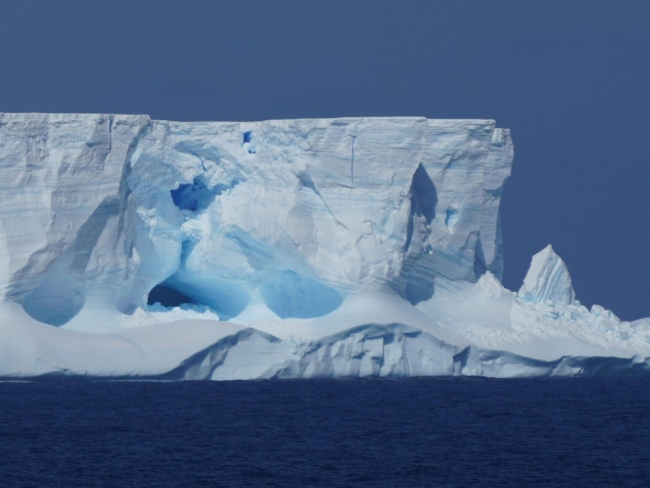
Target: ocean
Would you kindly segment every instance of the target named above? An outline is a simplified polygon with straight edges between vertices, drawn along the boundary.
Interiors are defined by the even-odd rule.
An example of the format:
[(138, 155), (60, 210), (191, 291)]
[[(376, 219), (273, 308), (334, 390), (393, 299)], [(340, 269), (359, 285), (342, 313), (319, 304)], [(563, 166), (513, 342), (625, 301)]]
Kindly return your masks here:
[(281, 380), (238, 382), (146, 382), (58, 380), (0, 383), (0, 487), (312, 487), (493, 487), (650, 487), (650, 384), (647, 379), (515, 379), (429, 378), (389, 380)]

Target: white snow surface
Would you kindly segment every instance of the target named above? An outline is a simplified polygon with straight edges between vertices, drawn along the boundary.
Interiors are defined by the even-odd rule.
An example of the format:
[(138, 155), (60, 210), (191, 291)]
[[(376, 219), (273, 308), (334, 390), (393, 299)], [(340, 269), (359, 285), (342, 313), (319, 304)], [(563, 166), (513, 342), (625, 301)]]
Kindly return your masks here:
[(419, 117), (320, 119), (253, 122), (172, 122), (151, 120), (148, 116), (67, 114), (0, 114), (0, 295), (0, 378), (24, 378), (65, 375), (112, 378), (217, 379), (457, 375), (479, 375), (495, 377), (612, 374), (646, 374), (650, 369), (650, 319), (624, 322), (598, 305), (588, 310), (576, 300), (567, 267), (550, 246), (535, 255), (520, 291), (514, 294), (499, 283), (504, 266), (498, 206), (514, 155), (509, 132), (489, 120), (431, 120)]

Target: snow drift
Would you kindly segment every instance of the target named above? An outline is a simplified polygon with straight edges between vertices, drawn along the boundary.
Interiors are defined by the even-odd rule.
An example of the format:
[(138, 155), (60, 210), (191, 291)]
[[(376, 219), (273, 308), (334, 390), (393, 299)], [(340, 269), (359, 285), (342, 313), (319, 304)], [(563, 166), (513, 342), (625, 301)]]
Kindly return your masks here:
[(516, 294), (502, 287), (503, 255), (499, 217), (500, 198), (512, 164), (513, 147), (508, 130), (496, 128), (490, 120), (430, 120), (423, 118), (366, 118), (271, 121), (250, 123), (154, 121), (142, 115), (0, 114), (0, 163), (3, 174), (0, 213), (0, 377), (56, 375), (190, 379), (241, 379), (273, 377), (470, 375), (518, 376), (645, 373), (650, 349), (649, 321), (623, 322), (597, 305), (589, 311), (576, 300), (567, 267), (550, 246), (534, 257), (522, 288)]

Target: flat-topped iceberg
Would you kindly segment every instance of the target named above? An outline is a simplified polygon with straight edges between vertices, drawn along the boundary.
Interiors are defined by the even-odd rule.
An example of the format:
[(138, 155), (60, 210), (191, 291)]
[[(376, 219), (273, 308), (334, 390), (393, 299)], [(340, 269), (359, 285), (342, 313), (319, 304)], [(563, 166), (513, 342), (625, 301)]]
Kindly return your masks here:
[(145, 116), (58, 114), (0, 114), (0, 164), (2, 171), (0, 218), (0, 377), (34, 377), (53, 374), (180, 379), (239, 379), (289, 377), (465, 375), (516, 376), (646, 373), (650, 354), (650, 321), (623, 322), (600, 306), (587, 310), (575, 298), (567, 267), (550, 246), (535, 256), (519, 293), (504, 289), (500, 282), (504, 263), (498, 207), (514, 154), (509, 132), (489, 120), (431, 120), (416, 117), (323, 119), (252, 122), (157, 122)]

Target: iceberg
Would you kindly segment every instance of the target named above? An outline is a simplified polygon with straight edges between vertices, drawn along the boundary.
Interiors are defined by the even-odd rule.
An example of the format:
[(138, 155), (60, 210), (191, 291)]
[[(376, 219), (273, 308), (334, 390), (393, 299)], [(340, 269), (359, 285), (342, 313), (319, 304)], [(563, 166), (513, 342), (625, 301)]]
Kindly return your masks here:
[(589, 311), (576, 299), (567, 266), (550, 246), (535, 255), (520, 291), (506, 290), (500, 282), (504, 259), (499, 212), (500, 199), (510, 172), (514, 151), (509, 131), (488, 120), (432, 120), (420, 117), (314, 119), (249, 122), (170, 122), (137, 115), (46, 114), (0, 114), (0, 165), (4, 177), (0, 189), (0, 378), (75, 377), (221, 380), (275, 378), (401, 377), (446, 375), (506, 377), (649, 374), (650, 370), (650, 319), (626, 322), (596, 304)]

